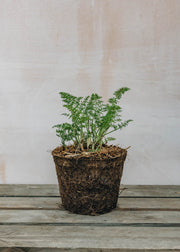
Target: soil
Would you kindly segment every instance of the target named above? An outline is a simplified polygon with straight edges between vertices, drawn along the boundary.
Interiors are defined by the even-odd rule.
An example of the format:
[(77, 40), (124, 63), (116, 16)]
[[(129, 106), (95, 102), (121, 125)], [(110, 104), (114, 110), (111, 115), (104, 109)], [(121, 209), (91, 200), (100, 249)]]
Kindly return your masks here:
[(58, 147), (52, 151), (53, 156), (56, 156), (69, 158), (78, 159), (83, 157), (87, 157), (91, 159), (109, 159), (114, 158), (120, 156), (123, 152), (129, 148), (123, 149), (117, 146), (113, 145), (103, 145), (100, 151), (93, 152), (86, 149), (84, 149), (84, 151), (77, 150), (73, 145), (70, 145), (65, 148), (62, 146)]

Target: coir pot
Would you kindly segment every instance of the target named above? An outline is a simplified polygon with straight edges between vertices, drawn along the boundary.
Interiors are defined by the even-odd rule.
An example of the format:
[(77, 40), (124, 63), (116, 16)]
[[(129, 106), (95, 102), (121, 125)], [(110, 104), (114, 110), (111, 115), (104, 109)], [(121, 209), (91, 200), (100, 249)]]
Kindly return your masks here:
[(59, 189), (62, 201), (62, 204), (66, 210), (74, 213), (92, 215), (100, 214), (109, 212), (116, 207), (118, 198), (120, 183), (123, 171), (124, 162), (127, 154), (127, 150), (117, 147), (115, 148), (119, 148), (118, 155), (112, 157), (108, 155), (105, 155), (102, 157), (95, 155), (94, 156), (92, 152), (90, 155), (85, 154), (79, 155), (74, 154), (70, 155), (62, 155), (60, 146), (52, 151), (53, 158), (55, 163), (57, 176), (59, 185)]

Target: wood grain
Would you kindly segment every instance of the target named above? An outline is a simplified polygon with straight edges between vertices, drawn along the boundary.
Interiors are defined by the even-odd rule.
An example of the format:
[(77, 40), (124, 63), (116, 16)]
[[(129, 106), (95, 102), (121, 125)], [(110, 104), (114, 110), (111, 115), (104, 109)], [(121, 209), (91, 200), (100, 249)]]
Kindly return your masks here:
[(96, 248), (101, 249), (105, 248), (112, 249), (129, 249), (144, 250), (149, 248), (158, 250), (167, 249), (180, 249), (180, 244), (179, 240), (180, 234), (180, 228), (155, 228), (143, 227), (139, 228), (135, 227), (104, 227), (106, 228), (98, 227), (82, 227), (40, 226), (3, 226), (0, 230), (0, 246), (27, 247), (32, 247), (61, 248), (76, 249), (81, 248), (92, 249)]
[[(149, 185), (121, 185), (120, 193), (119, 197), (156, 197), (154, 198), (163, 197), (180, 197), (180, 186), (176, 185), (153, 185), (155, 186)], [(58, 185), (54, 184), (49, 185), (29, 184), (1, 184), (0, 187), (0, 197), (5, 196), (17, 196), (15, 197), (22, 196), (51, 197), (51, 196), (55, 197), (59, 197), (59, 192)]]
[(127, 186), (121, 192), (116, 209), (109, 213), (97, 216), (89, 216), (73, 214), (62, 208), (57, 185), (0, 185), (1, 192), (0, 201), (0, 252), (17, 252), (21, 251), (28, 252), (63, 252), (67, 251), (82, 252), (138, 252), (142, 251), (155, 252), (180, 251), (180, 198), (173, 195), (178, 194), (180, 186)]
[(0, 225), (4, 224), (25, 225), (33, 224), (35, 225), (40, 224), (44, 224), (69, 225), (67, 224), (74, 225), (76, 224), (79, 225), (83, 224), (88, 225), (102, 225), (102, 226), (118, 224), (126, 224), (124, 223), (131, 224), (145, 223), (174, 224), (180, 224), (180, 211), (121, 211), (121, 212), (117, 209), (109, 213), (97, 216), (89, 216), (74, 214), (70, 214), (69, 212), (61, 210), (62, 211), (56, 210), (12, 210), (0, 210)]
[[(117, 209), (125, 211), (130, 210), (141, 210), (139, 211), (148, 210), (154, 210), (169, 211), (167, 210), (174, 211), (179, 211), (180, 209), (180, 202), (179, 198), (167, 198), (169, 199), (163, 198), (120, 198), (117, 205)], [(64, 209), (61, 205), (61, 198), (53, 197), (48, 198), (46, 197), (29, 197), (0, 197), (0, 209), (23, 209), (34, 210), (38, 209), (51, 210)]]

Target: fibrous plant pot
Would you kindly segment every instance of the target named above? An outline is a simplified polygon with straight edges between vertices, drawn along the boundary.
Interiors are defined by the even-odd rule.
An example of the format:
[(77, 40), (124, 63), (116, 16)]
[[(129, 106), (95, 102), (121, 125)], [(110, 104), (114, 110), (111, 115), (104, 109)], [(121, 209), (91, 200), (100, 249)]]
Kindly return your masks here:
[(78, 155), (78, 154), (67, 155), (63, 154), (62, 149), (59, 147), (52, 151), (53, 158), (55, 163), (59, 186), (60, 193), (62, 201), (62, 204), (66, 210), (68, 210), (74, 213), (92, 215), (100, 214), (109, 212), (116, 207), (118, 198), (120, 183), (122, 175), (124, 162), (127, 154), (127, 150), (116, 147), (116, 152), (118, 149), (118, 154), (116, 153), (113, 156), (106, 154), (105, 155), (93, 153), (87, 154), (87, 153)]

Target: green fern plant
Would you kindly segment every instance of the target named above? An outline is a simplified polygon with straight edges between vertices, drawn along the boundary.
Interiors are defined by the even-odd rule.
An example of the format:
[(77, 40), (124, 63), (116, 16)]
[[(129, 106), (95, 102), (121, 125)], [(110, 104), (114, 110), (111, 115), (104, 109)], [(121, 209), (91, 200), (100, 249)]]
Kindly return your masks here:
[(60, 92), (61, 97), (64, 104), (63, 106), (68, 110), (68, 113), (61, 114), (65, 116), (72, 121), (71, 122), (54, 125), (53, 128), (56, 128), (56, 134), (61, 140), (62, 145), (65, 147), (69, 143), (73, 144), (77, 150), (85, 151), (99, 151), (104, 143), (105, 145), (110, 141), (115, 140), (115, 138), (107, 136), (111, 133), (120, 129), (127, 126), (132, 120), (130, 119), (122, 122), (121, 113), (122, 109), (118, 104), (123, 94), (130, 89), (126, 87), (122, 87), (113, 93), (113, 97), (108, 100), (108, 103), (103, 103), (102, 97), (94, 93), (90, 96), (84, 97), (77, 97), (65, 92)]

